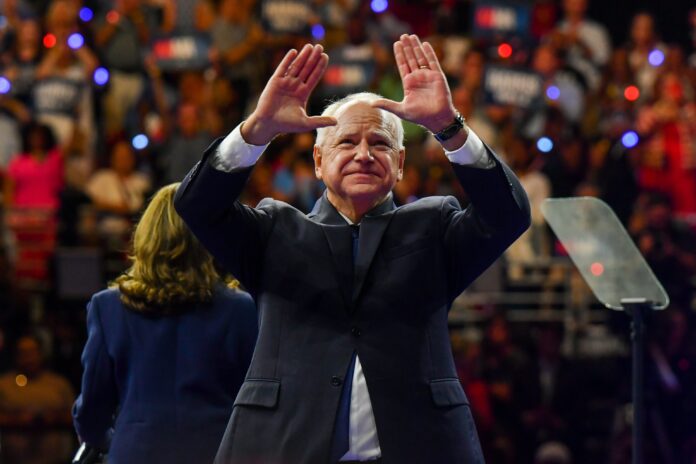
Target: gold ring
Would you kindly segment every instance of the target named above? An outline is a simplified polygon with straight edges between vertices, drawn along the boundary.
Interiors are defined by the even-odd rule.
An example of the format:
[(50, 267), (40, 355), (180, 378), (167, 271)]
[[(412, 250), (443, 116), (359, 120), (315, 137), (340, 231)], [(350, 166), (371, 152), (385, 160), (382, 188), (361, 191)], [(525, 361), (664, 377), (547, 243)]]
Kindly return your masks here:
[(425, 65), (421, 65), (420, 64), (419, 69), (429, 69), (429, 67)]

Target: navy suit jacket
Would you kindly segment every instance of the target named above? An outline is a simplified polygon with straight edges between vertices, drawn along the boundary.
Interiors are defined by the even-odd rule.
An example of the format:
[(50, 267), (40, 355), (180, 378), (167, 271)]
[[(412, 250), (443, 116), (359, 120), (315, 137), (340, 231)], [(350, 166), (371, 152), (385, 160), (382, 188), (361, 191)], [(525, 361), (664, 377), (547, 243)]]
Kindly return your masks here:
[(252, 299), (247, 293), (220, 287), (210, 304), (176, 316), (150, 317), (124, 308), (114, 288), (95, 294), (88, 305), (87, 318), (88, 337), (82, 357), (83, 366), (82, 391), (73, 408), (74, 423), (79, 437), (88, 444), (105, 446), (112, 431), (108, 460), (110, 464), (195, 463), (211, 463), (228, 422), (234, 401), (249, 365), (257, 335), (257, 313)]
[(343, 379), (354, 352), (359, 355), (371, 400), (384, 463), (483, 463), (483, 459), (469, 405), (456, 373), (448, 333), (448, 314), (452, 301), (529, 226), (529, 206), (525, 193), (513, 173), (495, 157), (495, 167), (487, 170), (452, 165), (472, 202), (464, 211), (454, 197), (429, 197), (398, 208), (390, 200), (375, 208), (360, 221), (359, 253), (353, 266), (351, 229), (324, 195), (309, 216), (280, 201), (265, 199), (254, 209), (236, 201), (252, 169), (227, 173), (216, 170), (207, 161), (216, 148), (215, 143), (188, 175), (176, 193), (175, 206), (196, 236), (252, 293), (259, 309), (260, 335), (249, 372), (240, 392), (215, 463), (326, 464), (329, 460), (333, 430)]

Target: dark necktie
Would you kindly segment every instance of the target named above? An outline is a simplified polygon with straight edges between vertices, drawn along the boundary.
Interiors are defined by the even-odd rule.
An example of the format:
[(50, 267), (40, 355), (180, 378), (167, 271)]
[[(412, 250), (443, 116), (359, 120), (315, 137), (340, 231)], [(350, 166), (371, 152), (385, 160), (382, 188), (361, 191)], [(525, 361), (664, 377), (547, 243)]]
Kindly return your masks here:
[[(353, 376), (355, 366), (356, 352), (353, 355), (345, 376), (337, 413), (335, 429), (333, 438), (331, 458), (333, 463), (338, 462), (341, 457), (349, 450), (350, 408)], [(353, 260), (353, 268), (357, 260), (359, 245), (359, 225), (351, 225)]]

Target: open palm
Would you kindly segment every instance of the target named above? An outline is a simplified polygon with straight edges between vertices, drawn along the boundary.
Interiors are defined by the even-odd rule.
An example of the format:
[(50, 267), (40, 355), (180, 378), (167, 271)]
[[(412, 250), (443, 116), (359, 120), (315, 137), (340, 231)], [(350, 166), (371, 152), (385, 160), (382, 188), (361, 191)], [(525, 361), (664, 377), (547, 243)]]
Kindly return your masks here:
[(264, 88), (256, 108), (245, 124), (250, 131), (244, 136), (250, 143), (261, 144), (267, 143), (277, 135), (285, 133), (305, 132), (335, 124), (335, 118), (318, 116), (311, 117), (306, 114), (306, 107), (309, 96), (320, 80), (328, 64), (328, 56), (324, 54), (321, 45), (312, 46), (308, 44), (299, 53), (293, 49), (287, 53)]
[(426, 42), (421, 44), (416, 35), (404, 35), (394, 45), (394, 52), (404, 90), (404, 99), (400, 102), (384, 99), (377, 101), (373, 105), (391, 112), (403, 119), (419, 124), (436, 133), (452, 122), (455, 112), (448, 84), (432, 46)]

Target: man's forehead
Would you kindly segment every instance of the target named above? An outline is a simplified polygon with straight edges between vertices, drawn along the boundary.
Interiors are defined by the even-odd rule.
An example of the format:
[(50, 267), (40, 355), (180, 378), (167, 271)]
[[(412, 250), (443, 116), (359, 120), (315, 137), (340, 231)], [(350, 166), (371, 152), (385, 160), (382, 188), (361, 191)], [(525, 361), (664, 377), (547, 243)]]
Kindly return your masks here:
[(339, 109), (335, 116), (337, 119), (337, 124), (332, 132), (338, 135), (343, 135), (360, 131), (363, 125), (367, 124), (372, 125), (371, 129), (375, 132), (382, 133), (386, 135), (395, 136), (395, 128), (392, 120), (385, 114), (384, 110), (372, 107), (364, 102), (357, 101), (349, 104)]

